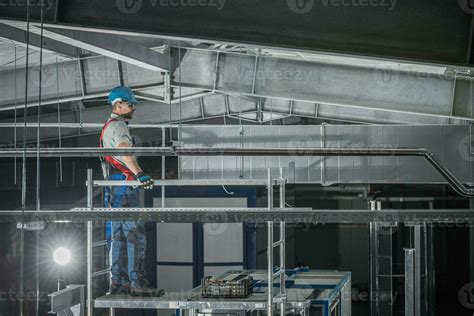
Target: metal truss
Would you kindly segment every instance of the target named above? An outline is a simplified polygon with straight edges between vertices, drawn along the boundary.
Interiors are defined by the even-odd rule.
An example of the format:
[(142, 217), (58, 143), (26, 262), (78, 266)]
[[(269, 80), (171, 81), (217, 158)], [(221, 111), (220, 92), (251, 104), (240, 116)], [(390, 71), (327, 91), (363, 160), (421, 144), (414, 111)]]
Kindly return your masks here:
[[(256, 117), (258, 113), (324, 118), (357, 122), (374, 122), (426, 124), (451, 124), (473, 119), (474, 115), (470, 105), (472, 71), (466, 68), (444, 65), (434, 66), (411, 63), (376, 61), (366, 58), (330, 57), (300, 60), (276, 56), (185, 47), (170, 47), (170, 53), (175, 70), (171, 72), (168, 84), (161, 73), (138, 67), (128, 60), (109, 53), (103, 54), (118, 58), (123, 67), (118, 66), (116, 58), (97, 56), (43, 66), (44, 78), (43, 104), (90, 98), (102, 95), (121, 82), (136, 89), (150, 87), (138, 93), (151, 100), (166, 103), (166, 94), (171, 94), (169, 90), (189, 89), (224, 94), (240, 100), (238, 104), (243, 108), (234, 112), (254, 111)], [(23, 69), (19, 69), (17, 74), (7, 70), (0, 74), (5, 80), (4, 96), (0, 105), (2, 110), (13, 109), (13, 103), (23, 107), (23, 100), (17, 101), (10, 84), (14, 82), (14, 77), (23, 78)], [(59, 35), (50, 39), (61, 39), (69, 43), (74, 43), (73, 39)], [(61, 96), (57, 95), (54, 82), (59, 80), (61, 87)], [(34, 90), (28, 106), (36, 106)], [(245, 98), (252, 100), (252, 107), (245, 109)], [(31, 66), (32, 73), (40, 70)], [(321, 82), (335, 82), (330, 85)], [(21, 88), (17, 95), (22, 95)], [(34, 81), (39, 79), (29, 78)], [(153, 53), (159, 53), (149, 49)]]

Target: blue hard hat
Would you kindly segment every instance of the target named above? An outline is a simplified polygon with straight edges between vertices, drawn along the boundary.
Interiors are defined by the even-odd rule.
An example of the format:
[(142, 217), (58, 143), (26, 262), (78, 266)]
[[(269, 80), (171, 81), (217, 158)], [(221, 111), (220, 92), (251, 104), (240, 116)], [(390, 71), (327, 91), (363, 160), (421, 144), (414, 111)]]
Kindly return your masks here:
[(118, 101), (124, 101), (134, 105), (138, 103), (138, 100), (136, 99), (134, 94), (132, 90), (128, 87), (123, 86), (119, 86), (111, 90), (108, 97), (108, 103), (111, 105)]

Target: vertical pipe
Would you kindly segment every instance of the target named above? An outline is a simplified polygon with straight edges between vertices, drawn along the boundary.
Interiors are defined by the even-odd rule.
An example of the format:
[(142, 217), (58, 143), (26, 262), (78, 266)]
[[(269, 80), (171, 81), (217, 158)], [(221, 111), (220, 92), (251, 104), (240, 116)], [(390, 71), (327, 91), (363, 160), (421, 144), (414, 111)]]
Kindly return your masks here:
[[(182, 71), (181, 62), (181, 43), (182, 42), (178, 41), (178, 55), (179, 65), (180, 65), (178, 69), (179, 85), (179, 115), (178, 138), (178, 142), (182, 142), (182, 82), (181, 69)], [(181, 159), (178, 155), (178, 166)]]
[[(37, 124), (38, 122), (37, 133), (37, 141), (36, 164), (36, 208), (39, 213), (41, 208), (40, 199), (40, 194), (41, 184), (40, 179), (41, 173), (40, 166), (40, 151), (41, 125), (41, 112), (42, 90), (42, 82), (43, 60), (43, 43), (44, 21), (44, 0), (41, 0), (40, 4), (41, 8), (40, 18), (41, 22), (40, 49), (39, 64), (40, 62), (39, 75), (39, 81), (38, 85), (39, 89), (38, 101)], [(39, 230), (36, 233), (36, 245), (35, 268), (35, 287), (36, 292), (35, 309), (35, 315), (39, 316), (40, 298), (39, 300), (40, 290), (40, 244), (40, 235)]]
[(217, 88), (219, 72), (219, 58), (220, 54), (218, 51), (216, 54), (216, 59), (215, 72), (215, 76), (213, 86), (213, 90), (214, 92)]
[(35, 290), (36, 294), (35, 305), (35, 316), (39, 316), (40, 300), (40, 232), (38, 229), (35, 233), (36, 240), (36, 244), (35, 265), (35, 286), (36, 286)]
[[(244, 146), (244, 140), (245, 130), (243, 126), (240, 126), (240, 132), (239, 130), (240, 140), (240, 147), (243, 148)], [(239, 157), (240, 161), (240, 173), (239, 178), (242, 179), (244, 178), (244, 173), (243, 175), (244, 169), (244, 157), (242, 156)]]
[(252, 94), (255, 94), (255, 90), (256, 84), (257, 74), (258, 66), (259, 56), (257, 55), (255, 56), (254, 69), (254, 74), (252, 82)]
[[(267, 233), (267, 267), (268, 271), (267, 272), (268, 284), (267, 288), (268, 293), (267, 298), (267, 316), (273, 316), (273, 222), (268, 220), (267, 224), (268, 228)], [(268, 181), (267, 185), (268, 187), (268, 209), (270, 212), (273, 208), (273, 185), (271, 175), (271, 170), (269, 167), (267, 171)]]
[(20, 237), (20, 282), (19, 289), (21, 295), (19, 299), (20, 311), (20, 316), (24, 316), (24, 251), (25, 233), (24, 212), (26, 208), (26, 149), (27, 127), (28, 96), (29, 63), (29, 45), (30, 23), (30, 1), (26, 1), (26, 16), (27, 26), (26, 35), (25, 78), (25, 95), (24, 120), (23, 139), (22, 172), (22, 182), (21, 191), (22, 213)]
[(92, 209), (93, 207), (93, 170), (91, 169), (87, 169), (87, 185), (86, 183), (87, 189), (87, 208)]
[(268, 226), (267, 237), (267, 266), (268, 272), (267, 270), (268, 283), (267, 310), (267, 316), (273, 316), (273, 222), (267, 222)]
[[(165, 94), (168, 98), (169, 106), (169, 132), (170, 130), (169, 140), (171, 143), (172, 139), (172, 108), (173, 90), (171, 86), (173, 72), (171, 66), (172, 68), (172, 47), (170, 42), (168, 42), (169, 60), (169, 66), (168, 64), (170, 71), (166, 74), (164, 75), (165, 87)], [(180, 60), (178, 60), (178, 64), (180, 67)]]
[[(88, 221), (87, 224), (87, 316), (93, 316), (92, 283), (92, 257), (93, 255), (92, 250), (92, 246), (93, 228), (92, 221)], [(92, 169), (87, 169), (87, 208), (92, 210), (93, 206), (92, 198), (93, 182), (93, 178)]]
[[(165, 162), (165, 156), (162, 156), (161, 171), (161, 179), (164, 180), (165, 180), (166, 175), (165, 168), (166, 167)], [(164, 208), (165, 208), (165, 187), (167, 186), (162, 185), (161, 188), (161, 207)], [(166, 131), (165, 127), (163, 127), (161, 128), (162, 136), (162, 147), (165, 147), (166, 145)]]
[[(469, 227), (469, 242), (469, 246), (470, 252), (469, 250), (470, 274), (470, 282), (474, 282), (474, 225), (471, 224)], [(470, 204), (470, 210), (474, 209), (474, 198), (469, 198)]]
[(416, 305), (415, 296), (415, 261), (416, 253), (415, 249), (404, 249), (405, 255), (405, 316), (415, 316), (415, 303)]
[(425, 300), (424, 309), (425, 309), (423, 314), (425, 315), (429, 315), (429, 270), (428, 266), (429, 264), (428, 260), (429, 256), (428, 235), (428, 228), (429, 224), (424, 222), (423, 226), (424, 244), (424, 270), (423, 274), (425, 275), (424, 284), (424, 294)]
[[(58, 138), (59, 136), (58, 143), (60, 149), (62, 146), (61, 122), (60, 106), (59, 87), (59, 74), (58, 57), (56, 57), (56, 64), (55, 62), (56, 70), (56, 78), (57, 84), (56, 82), (57, 103), (57, 111), (58, 131)], [(61, 184), (63, 181), (63, 172), (62, 157), (60, 157), (59, 160), (59, 177)]]
[[(285, 259), (286, 251), (286, 224), (284, 221), (280, 221), (280, 238), (281, 242), (280, 247), (280, 268), (281, 272), (280, 279), (280, 294), (282, 300), (280, 304), (280, 315), (283, 316), (285, 315), (286, 306), (285, 305), (285, 296), (286, 292), (285, 283), (286, 257)], [(283, 177), (283, 168), (280, 168), (280, 199), (279, 197), (280, 204), (280, 208), (285, 208), (285, 203), (286, 199), (285, 192), (285, 181)]]
[[(17, 47), (15, 44), (14, 49), (14, 60), (15, 58), (14, 65), (15, 76), (14, 81), (15, 79), (14, 86), (15, 95), (14, 112), (14, 142), (14, 148), (16, 151), (17, 147), (17, 100), (18, 98), (17, 91)], [(16, 186), (17, 182), (17, 159), (15, 156), (14, 161), (14, 183)]]
[[(436, 286), (435, 277), (435, 269), (434, 246), (433, 242), (434, 234), (433, 225), (429, 223), (428, 227), (429, 231), (429, 258), (429, 285), (429, 316), (434, 316), (434, 309), (436, 301), (435, 294), (435, 284)], [(471, 239), (472, 245), (474, 245), (474, 239)], [(471, 261), (471, 268), (474, 263), (474, 261)], [(473, 229), (471, 226), (471, 231)]]
[(267, 202), (267, 206), (269, 211), (272, 211), (273, 207), (273, 186), (271, 174), (271, 170), (269, 167), (267, 170), (267, 185), (268, 189)]
[(88, 220), (87, 225), (87, 316), (92, 316), (92, 312), (93, 308), (92, 303), (92, 235), (93, 229), (92, 222)]
[(416, 255), (415, 256), (415, 276), (414, 274), (415, 280), (415, 316), (420, 316), (421, 310), (421, 252), (421, 226), (417, 224), (414, 228), (414, 245)]
[[(326, 169), (326, 158), (325, 156), (321, 156), (321, 183), (323, 186), (326, 182), (326, 177), (325, 173)], [(320, 125), (320, 131), (321, 135), (319, 136), (321, 137), (320, 140), (321, 147), (324, 148), (325, 146), (326, 141), (325, 137), (326, 135), (325, 127), (324, 123)]]
[(82, 316), (85, 316), (85, 302), (84, 287), (81, 287), (80, 290), (80, 314), (78, 315)]
[[(369, 252), (370, 256), (369, 260), (370, 278), (370, 316), (377, 316), (379, 311), (378, 302), (377, 284), (378, 272), (378, 239), (377, 232), (378, 228), (376, 222), (371, 222), (369, 225)], [(376, 201), (369, 201), (370, 211), (376, 211), (377, 207)]]

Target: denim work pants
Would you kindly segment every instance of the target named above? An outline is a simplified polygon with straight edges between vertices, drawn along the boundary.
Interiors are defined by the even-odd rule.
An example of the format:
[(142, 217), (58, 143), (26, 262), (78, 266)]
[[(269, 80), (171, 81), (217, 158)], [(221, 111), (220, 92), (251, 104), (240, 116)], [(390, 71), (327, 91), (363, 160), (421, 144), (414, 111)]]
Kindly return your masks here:
[[(145, 277), (145, 261), (146, 239), (145, 223), (141, 221), (112, 221), (110, 252), (109, 257), (111, 268), (111, 282), (120, 285), (131, 282), (133, 286), (140, 283)], [(113, 208), (127, 208), (140, 207), (139, 193), (141, 189), (128, 186), (116, 186), (109, 189), (105, 196), (106, 200), (105, 203), (110, 205)], [(121, 174), (115, 174), (110, 176), (110, 180), (125, 180), (125, 176)]]

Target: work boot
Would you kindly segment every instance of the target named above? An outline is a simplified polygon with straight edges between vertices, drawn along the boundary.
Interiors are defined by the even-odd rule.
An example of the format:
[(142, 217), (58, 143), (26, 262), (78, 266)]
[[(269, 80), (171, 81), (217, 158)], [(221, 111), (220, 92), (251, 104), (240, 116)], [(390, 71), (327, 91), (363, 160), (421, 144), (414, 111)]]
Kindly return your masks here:
[(112, 281), (109, 288), (109, 294), (129, 294), (130, 292), (130, 288), (131, 284), (129, 283), (119, 284), (118, 282), (114, 281)]
[(149, 282), (145, 279), (144, 280), (137, 282), (132, 282), (130, 290), (130, 294), (131, 296), (152, 297), (157, 297), (161, 296), (165, 293), (162, 289), (158, 289), (152, 288)]

